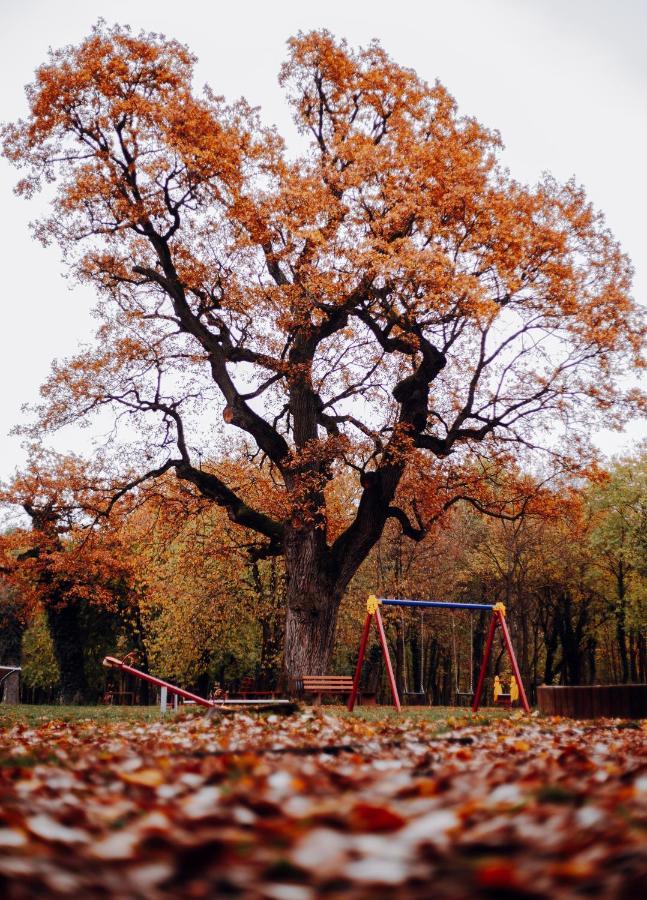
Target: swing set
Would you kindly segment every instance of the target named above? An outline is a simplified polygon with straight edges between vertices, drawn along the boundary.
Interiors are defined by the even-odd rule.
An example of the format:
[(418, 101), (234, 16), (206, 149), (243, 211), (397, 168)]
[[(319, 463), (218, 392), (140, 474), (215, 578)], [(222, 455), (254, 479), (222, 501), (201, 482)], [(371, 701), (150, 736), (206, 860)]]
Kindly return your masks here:
[(420, 609), (420, 632), (419, 675), (419, 685), (418, 690), (409, 690), (406, 663), (405, 628), (404, 615), (401, 607), (401, 630), (403, 669), (403, 693), (405, 697), (422, 698), (426, 699), (427, 695), (424, 686), (424, 609)]
[(474, 670), (474, 652), (473, 619), (471, 614), (469, 618), (470, 627), (469, 636), (469, 690), (461, 691), (460, 680), (460, 673), (459, 656), (457, 651), (455, 611), (452, 609), (451, 621), (453, 662), (453, 668), (455, 676), (455, 694), (457, 705), (460, 705), (462, 698), (473, 698), (474, 694), (473, 680)]
[[(505, 618), (506, 612), (504, 604), (485, 604), (380, 598), (372, 594), (367, 600), (366, 613), (359, 649), (358, 659), (348, 706), (349, 711), (353, 710), (359, 691), (359, 686), (363, 663), (372, 623), (376, 624), (380, 644), (384, 658), (389, 684), (395, 707), (400, 712), (401, 706), (380, 610), (380, 606), (387, 606), (417, 608), (421, 611), (421, 635), (424, 624), (422, 614), (425, 609), (434, 608), (452, 612), (456, 610), (487, 611), (492, 613), (475, 693), (473, 694), (472, 711), (477, 712), (480, 706), (485, 680), (486, 671), (492, 648), (496, 630), (500, 629), (513, 672), (514, 683), (524, 710), (530, 712), (529, 706)], [(470, 653), (470, 690), (468, 695), (472, 697), (473, 677), (473, 649)], [(455, 624), (452, 619), (454, 656), (456, 662)], [(457, 672), (456, 679), (457, 697), (465, 696), (468, 692), (460, 692)], [(421, 676), (420, 691), (423, 691), (422, 666), (421, 662)], [(412, 694), (408, 690), (405, 682), (405, 695)]]
[[(428, 694), (424, 686), (425, 656), (425, 608), (419, 608), (419, 647), (418, 688), (409, 688), (409, 681), (406, 662), (405, 623), (403, 608), (400, 606), (400, 626), (403, 667), (402, 677), (403, 683), (403, 688), (402, 692), (405, 698), (412, 698), (426, 702)], [(472, 616), (470, 616), (469, 672), (469, 690), (461, 690), (460, 679), (460, 662), (456, 639), (456, 615), (453, 609), (451, 618), (452, 634), (452, 653), (453, 671), (455, 675), (455, 697), (459, 705), (462, 698), (473, 697), (473, 673), (474, 669), (473, 656), (473, 623)]]

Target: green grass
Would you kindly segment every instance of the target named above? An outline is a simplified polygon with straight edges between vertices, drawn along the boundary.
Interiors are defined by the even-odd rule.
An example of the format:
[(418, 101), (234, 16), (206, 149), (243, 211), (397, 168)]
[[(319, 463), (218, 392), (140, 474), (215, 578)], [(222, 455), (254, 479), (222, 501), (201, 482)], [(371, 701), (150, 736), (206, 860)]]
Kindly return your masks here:
[(120, 722), (146, 722), (157, 721), (162, 717), (158, 706), (74, 706), (52, 705), (32, 705), (24, 704), (12, 706), (2, 704), (0, 708), (0, 729), (8, 728), (19, 722), (33, 726), (42, 725), (52, 721), (77, 722), (88, 720), (99, 723)]
[[(10, 728), (17, 723), (38, 726), (52, 721), (77, 722), (90, 720), (97, 723), (124, 722), (149, 722), (158, 721), (163, 717), (158, 706), (84, 706), (34, 705), (21, 704), (16, 706), (0, 705), (0, 729)], [(392, 706), (358, 706), (352, 714), (343, 705), (325, 705), (319, 708), (324, 713), (345, 718), (356, 718), (363, 721), (397, 720), (400, 716), (421, 721), (435, 722), (442, 727), (474, 721), (482, 725), (494, 719), (504, 718), (514, 714), (507, 710), (488, 708), (482, 709), (473, 720), (469, 707), (408, 707), (399, 715)], [(195, 708), (189, 709), (180, 707), (179, 715), (202, 715), (202, 710)], [(178, 714), (170, 709), (163, 718), (168, 719)]]
[[(388, 719), (396, 719), (403, 716), (414, 720), (435, 722), (449, 719), (464, 720), (472, 720), (473, 716), (470, 707), (413, 706), (405, 707), (401, 713), (397, 712), (393, 706), (356, 706), (353, 713), (349, 713), (345, 706), (323, 706), (323, 710), (342, 717), (354, 717), (369, 721), (378, 721)], [(511, 717), (517, 710), (511, 710), (482, 707), (474, 718), (480, 720), (484, 719), (488, 720)]]

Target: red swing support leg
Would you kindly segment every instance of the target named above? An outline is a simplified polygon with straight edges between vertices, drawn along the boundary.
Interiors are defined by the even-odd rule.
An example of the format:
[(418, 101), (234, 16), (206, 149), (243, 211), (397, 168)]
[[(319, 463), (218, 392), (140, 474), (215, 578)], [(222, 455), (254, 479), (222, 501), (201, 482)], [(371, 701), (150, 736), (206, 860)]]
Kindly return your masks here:
[(394, 675), (383, 625), (378, 607), (375, 613), (377, 627), (381, 645), (386, 665), (388, 678), (393, 698), (394, 704), (398, 712), (402, 711)]
[(494, 608), (480, 670), (476, 693), (471, 711), (476, 713), (480, 705), (488, 662), (491, 652), (495, 631), (498, 625), (501, 629), (504, 642), (510, 661), (514, 676), (518, 685), (521, 702), (525, 712), (530, 713), (530, 708), (521, 677), (506, 621), (504, 607)]
[(379, 610), (378, 602), (375, 597), (371, 596), (367, 604), (367, 611), (360, 643), (358, 658), (350, 697), (348, 703), (348, 710), (352, 712), (357, 699), (363, 662), (368, 641), (371, 623), (374, 616), (376, 623), (381, 647), (385, 662), (389, 683), (395, 707), (399, 713), (401, 706), (383, 625)]
[(369, 636), (372, 617), (372, 614), (367, 612), (360, 643), (359, 652), (353, 683), (351, 694), (348, 703), (348, 710), (352, 712), (358, 695), (362, 667)]
[(498, 623), (501, 628), (506, 648), (508, 653), (515, 678), (519, 689), (519, 693), (522, 705), (526, 713), (530, 713), (530, 708), (528, 702), (515, 655), (505, 617), (500, 611), (496, 611), (495, 615), (498, 619)]
[(473, 714), (477, 712), (479, 708), (484, 685), (487, 667), (490, 655), (497, 623), (496, 617), (493, 615), (491, 619), (485, 647), (479, 672), (479, 676), (475, 695), (472, 707)]

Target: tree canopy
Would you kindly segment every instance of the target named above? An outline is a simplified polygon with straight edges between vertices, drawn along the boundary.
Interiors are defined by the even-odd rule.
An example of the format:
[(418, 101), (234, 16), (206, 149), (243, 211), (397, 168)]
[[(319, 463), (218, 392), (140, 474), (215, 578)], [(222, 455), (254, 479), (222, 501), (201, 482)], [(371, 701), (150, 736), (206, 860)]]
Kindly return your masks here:
[[(613, 426), (644, 405), (644, 395), (621, 389), (623, 375), (643, 362), (645, 318), (630, 296), (631, 265), (580, 187), (545, 176), (534, 188), (516, 182), (499, 161), (500, 137), (471, 118), (460, 115), (448, 90), (395, 63), (377, 43), (355, 51), (323, 30), (291, 38), (280, 78), (307, 148), (297, 157), (244, 99), (230, 104), (207, 88), (199, 94), (192, 87), (194, 57), (178, 42), (100, 23), (82, 44), (53, 52), (27, 89), (29, 117), (3, 129), (5, 154), (26, 172), (17, 189), (27, 196), (55, 181), (51, 215), (35, 227), (41, 241), (58, 241), (74, 274), (98, 289), (100, 322), (96, 346), (52, 368), (35, 426), (39, 433), (86, 419), (106, 406), (137, 435), (112, 487), (120, 490), (172, 469), (200, 493), (226, 509), (233, 522), (251, 528), (265, 539), (258, 555), (284, 554), (287, 574), (287, 659), (291, 671), (321, 671), (329, 658), (339, 598), (392, 517), (410, 538), (424, 535), (429, 519), (422, 505), (397, 499), (406, 466), (444, 472), (468, 468), (475, 456), (508, 454), (511, 446), (545, 449), (563, 459), (574, 455), (595, 422)], [(242, 447), (273, 484), (272, 491), (242, 490), (223, 468), (201, 464), (216, 446), (242, 438)], [(346, 528), (329, 538), (325, 488), (344, 469), (360, 479), (362, 490)]]

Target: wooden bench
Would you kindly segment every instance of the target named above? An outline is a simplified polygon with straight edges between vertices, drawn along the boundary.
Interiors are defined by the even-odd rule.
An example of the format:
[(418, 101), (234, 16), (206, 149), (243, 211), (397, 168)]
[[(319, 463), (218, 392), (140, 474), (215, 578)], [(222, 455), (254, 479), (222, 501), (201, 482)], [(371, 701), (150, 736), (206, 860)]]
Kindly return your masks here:
[(310, 675), (305, 675), (295, 680), (295, 687), (298, 693), (311, 694), (315, 694), (315, 705), (321, 705), (322, 694), (335, 695), (350, 695), (353, 685), (353, 678), (349, 676), (325, 675), (320, 676)]

